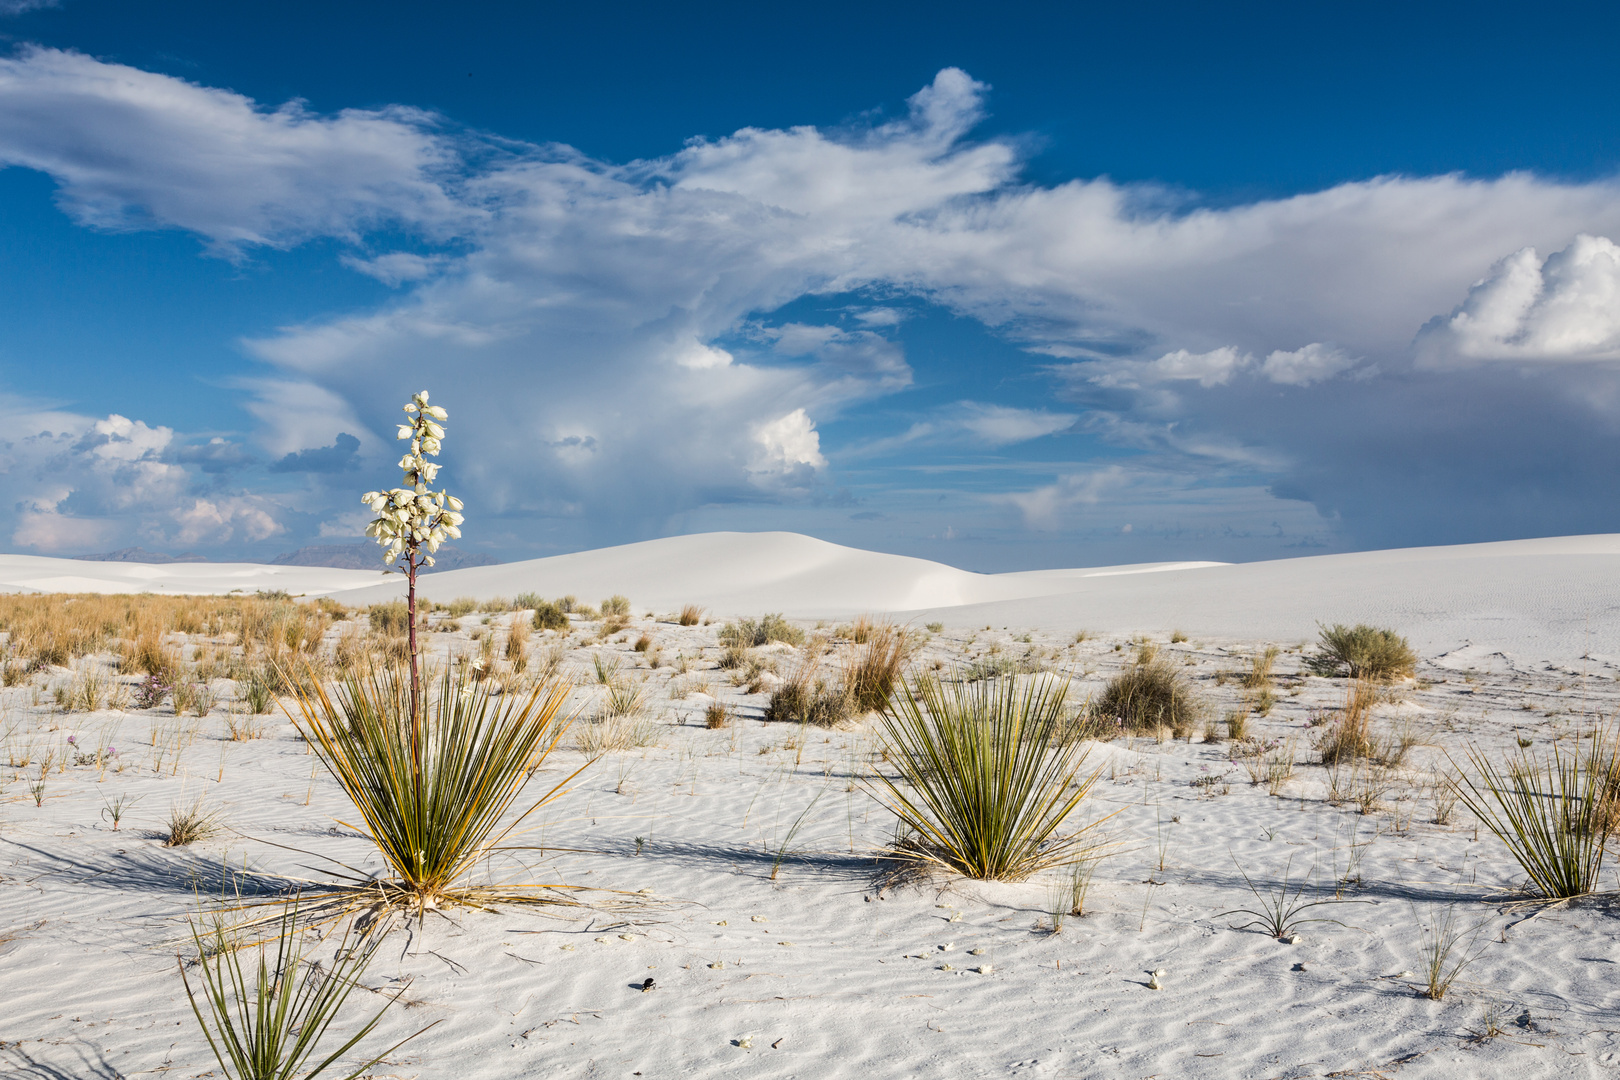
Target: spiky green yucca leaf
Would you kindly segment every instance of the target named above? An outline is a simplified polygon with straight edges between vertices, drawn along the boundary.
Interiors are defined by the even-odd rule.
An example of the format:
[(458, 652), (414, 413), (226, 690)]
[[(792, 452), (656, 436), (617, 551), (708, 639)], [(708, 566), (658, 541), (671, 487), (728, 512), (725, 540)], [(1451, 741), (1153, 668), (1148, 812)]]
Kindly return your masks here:
[[(291, 1080), (293, 1076), (313, 1077), (325, 1071), (373, 1030), (394, 999), (390, 1000), (351, 1037), (307, 1072), (302, 1072), (382, 942), (382, 935), (351, 943), (352, 926), (345, 932), (328, 968), (305, 964), (295, 902), (282, 910), (272, 959), (264, 941), (257, 944), (257, 965), (250, 971), (244, 969), (243, 944), (218, 923), (206, 939), (193, 922), (191, 931), (199, 954), (204, 1010), (181, 962), (180, 973), (194, 1014), (225, 1075), (235, 1080)], [(420, 1030), (349, 1073), (346, 1080), (359, 1076)]]
[(1479, 776), (1477, 781), (1461, 769), (1452, 783), (1459, 797), (1484, 826), (1502, 840), (1541, 896), (1556, 900), (1588, 894), (1596, 886), (1616, 808), (1617, 782), (1620, 776), (1612, 735), (1603, 729), (1575, 735), (1573, 748), (1564, 749), (1555, 740), (1544, 759), (1523, 750), (1504, 766), (1494, 763), (1474, 746), (1467, 753)]
[(513, 817), (507, 816), (528, 780), (560, 740), (570, 721), (559, 715), (569, 689), (561, 682), (538, 686), (526, 696), (496, 695), (490, 682), (474, 683), (447, 668), (415, 724), (411, 719), (409, 677), (396, 666), (349, 674), (330, 694), (319, 684), (297, 695), (300, 716), (293, 718), (324, 764), (353, 801), (394, 878), (375, 883), (392, 901), (424, 912), (447, 902), (481, 906), (478, 899), (515, 901), (539, 899), (521, 891), (504, 897), (468, 887), (467, 874), (538, 808), (560, 795), (575, 771)]
[(1045, 868), (1072, 860), (1096, 821), (1074, 834), (1053, 840), (1058, 828), (1089, 792), (1097, 774), (1077, 780), (1087, 752), (1078, 743), (1061, 740), (1065, 686), (1050, 679), (968, 681), (927, 676), (901, 686), (882, 716), (882, 735), (899, 777), (878, 774), (876, 794), (917, 837), (898, 854), (940, 865), (974, 878), (1020, 879)]

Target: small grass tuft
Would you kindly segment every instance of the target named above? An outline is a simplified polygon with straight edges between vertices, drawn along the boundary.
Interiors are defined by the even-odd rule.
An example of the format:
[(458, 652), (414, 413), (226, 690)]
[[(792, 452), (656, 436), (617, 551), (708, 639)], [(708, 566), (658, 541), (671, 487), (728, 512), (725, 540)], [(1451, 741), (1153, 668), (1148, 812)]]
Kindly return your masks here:
[(186, 846), (209, 838), (220, 833), (222, 827), (219, 821), (221, 810), (205, 808), (204, 799), (200, 796), (189, 804), (176, 804), (172, 807), (167, 825), (167, 835), (162, 846), (169, 847)]

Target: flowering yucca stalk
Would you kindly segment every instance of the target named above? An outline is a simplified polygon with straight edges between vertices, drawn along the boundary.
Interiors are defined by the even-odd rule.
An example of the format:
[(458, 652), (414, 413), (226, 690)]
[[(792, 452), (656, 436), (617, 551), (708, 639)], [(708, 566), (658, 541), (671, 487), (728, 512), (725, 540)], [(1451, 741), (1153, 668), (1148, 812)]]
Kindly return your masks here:
[[(414, 723), (419, 723), (421, 712), (420, 661), (417, 637), (416, 584), (420, 567), (434, 565), (433, 554), (446, 539), (460, 537), (463, 503), (443, 490), (431, 491), (439, 466), (425, 459), (440, 452), (445, 432), (441, 423), (448, 418), (445, 408), (429, 404), (429, 393), (420, 391), (402, 408), (412, 421), (398, 426), (398, 440), (409, 440), (409, 451), (398, 464), (404, 471), (403, 486), (384, 491), (369, 491), (361, 498), (377, 516), (368, 526), (365, 533), (385, 547), (384, 563), (402, 570), (408, 577), (408, 627), (411, 673), (411, 713)], [(419, 765), (419, 751), (413, 755)]]

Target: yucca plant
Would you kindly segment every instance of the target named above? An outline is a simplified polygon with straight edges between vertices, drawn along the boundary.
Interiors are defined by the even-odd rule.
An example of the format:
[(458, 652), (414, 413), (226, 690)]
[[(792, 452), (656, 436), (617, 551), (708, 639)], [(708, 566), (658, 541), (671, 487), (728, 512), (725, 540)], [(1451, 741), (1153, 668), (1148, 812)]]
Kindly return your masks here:
[(1505, 766), (1494, 762), (1475, 746), (1467, 754), (1478, 775), (1478, 780), (1461, 770), (1451, 781), (1459, 798), (1487, 829), (1504, 842), (1540, 896), (1550, 899), (1565, 899), (1590, 893), (1596, 886), (1615, 818), (1620, 787), (1620, 768), (1611, 732), (1597, 727), (1586, 734), (1576, 733), (1571, 747), (1564, 748), (1555, 740), (1544, 758), (1522, 748)]
[(1066, 684), (1046, 677), (1038, 680), (1003, 679), (967, 682), (954, 673), (950, 679), (928, 674), (901, 685), (882, 714), (881, 734), (887, 757), (896, 767), (898, 776), (876, 775), (874, 795), (888, 806), (911, 835), (895, 849), (896, 856), (946, 868), (974, 878), (1018, 880), (1050, 867), (1068, 863), (1093, 846), (1088, 834), (1100, 821), (1059, 837), (1058, 830), (1089, 792), (1098, 774), (1078, 778), (1087, 753), (1084, 744), (1061, 739)]
[(349, 795), (389, 869), (390, 877), (350, 882), (384, 903), (421, 914), (450, 904), (484, 907), (501, 902), (556, 902), (555, 894), (521, 886), (510, 888), (470, 883), (469, 873), (540, 807), (560, 795), (577, 770), (509, 818), (531, 775), (560, 741), (570, 721), (559, 713), (569, 691), (561, 681), (538, 685), (525, 696), (498, 693), (492, 682), (473, 682), (456, 668), (446, 668), (424, 703), (424, 714), (413, 724), (410, 678), (398, 665), (356, 671), (330, 689), (318, 683), (295, 694), (299, 712), (293, 719), (328, 770)]
[[(353, 940), (353, 926), (344, 933), (328, 967), (304, 962), (304, 933), (299, 929), (297, 903), (284, 907), (272, 951), (267, 942), (258, 942), (255, 965), (246, 965), (242, 954), (250, 950), (219, 922), (206, 937), (193, 922), (192, 933), (198, 952), (201, 987), (195, 991), (180, 960), (180, 974), (194, 1014), (225, 1075), (233, 1080), (292, 1080), (294, 1076), (313, 1077), (325, 1072), (369, 1034), (396, 999), (392, 998), (339, 1047), (307, 1068), (382, 941), (380, 934)], [(403, 1043), (428, 1029), (424, 1027), (347, 1074), (345, 1080), (358, 1077)]]

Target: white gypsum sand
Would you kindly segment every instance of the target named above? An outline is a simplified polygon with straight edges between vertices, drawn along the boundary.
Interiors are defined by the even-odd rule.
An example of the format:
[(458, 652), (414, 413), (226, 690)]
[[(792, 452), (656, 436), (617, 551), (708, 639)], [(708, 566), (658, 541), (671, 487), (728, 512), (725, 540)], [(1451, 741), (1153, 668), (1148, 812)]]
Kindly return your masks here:
[[(568, 882), (603, 890), (579, 910), (454, 912), (392, 937), (365, 979), (380, 991), (414, 980), (373, 1037), (379, 1049), (436, 1019), (445, 1021), (389, 1058), (379, 1075), (481, 1077), (622, 1075), (1287, 1076), (1369, 1073), (1418, 1077), (1600, 1075), (1620, 1064), (1609, 990), (1620, 933), (1599, 899), (1547, 909), (1503, 903), (1524, 874), (1460, 806), (1437, 825), (1438, 775), (1471, 742), (1498, 756), (1528, 738), (1537, 749), (1620, 707), (1612, 587), (1620, 544), (1602, 536), (1113, 575), (963, 575), (947, 608), (941, 567), (833, 548), (819, 584), (812, 566), (741, 565), (723, 544), (686, 552), (677, 586), (657, 592), (655, 566), (596, 558), (589, 575), (545, 577), (534, 563), (434, 575), (424, 589), (441, 602), (460, 595), (630, 595), (637, 618), (608, 638), (577, 617), (566, 633), (534, 632), (526, 650), (531, 670), (557, 648), (586, 723), (605, 703), (593, 658), (642, 685), (643, 712), (618, 720), (617, 746), (584, 773), (528, 840), (567, 851), (491, 864), (495, 878)], [(318, 878), (325, 859), (377, 870), (371, 846), (345, 826), (353, 811), (279, 712), (263, 719), (262, 739), (229, 741), (243, 687), (215, 680), (219, 703), (202, 719), (161, 708), (61, 712), (51, 691), (77, 675), (57, 667), (0, 694), (0, 1059), (24, 1075), (201, 1075), (216, 1069), (173, 970), (194, 898), (232, 892), (241, 872)], [(1118, 738), (1091, 751), (1102, 778), (1079, 814), (1113, 817), (1114, 854), (1097, 867), (1082, 917), (1051, 918), (1061, 874), (1010, 884), (942, 877), (880, 891), (871, 856), (892, 838), (892, 819), (863, 787), (879, 760), (872, 720), (833, 730), (761, 722), (762, 706), (801, 653), (779, 644), (752, 651), (761, 668), (741, 686), (719, 667), (718, 624), (684, 627), (639, 616), (703, 602), (720, 618), (782, 610), (814, 636), (814, 608), (872, 611), (842, 578), (864, 557), (890, 608), (934, 609), (907, 619), (922, 637), (919, 665), (1004, 661), (1069, 677), (1076, 700), (1095, 694), (1148, 640), (1198, 687), (1215, 719), (1257, 700), (1236, 678), (1267, 645), (1278, 645), (1269, 713), (1248, 715), (1250, 733), (1296, 762), (1272, 795), (1225, 742)], [(1393, 684), (1373, 706), (1373, 731), (1422, 735), (1399, 769), (1333, 772), (1313, 762), (1314, 721), (1344, 702), (1347, 682), (1308, 674), (1296, 646), (1314, 639), (1316, 621), (1389, 624), (1420, 652), (1419, 680)], [(1422, 932), (1416, 920), (1451, 906), (1482, 930), (1480, 954), (1439, 1002), (1420, 996)], [(1261, 906), (1242, 875), (1268, 895), (1286, 876), (1359, 903), (1315, 909), (1291, 946), (1219, 913)], [(435, 655), (477, 655), (485, 637), (504, 643), (509, 612), (433, 616)], [(201, 799), (229, 829), (190, 847), (161, 847), (170, 808)], [(534, 782), (559, 779), (583, 760), (573, 735)], [(1025, 588), (1044, 576), (1059, 583), (1020, 600), (968, 588)], [(728, 727), (706, 728), (704, 712), (717, 701), (733, 708)], [(854, 648), (835, 636), (826, 667)], [(327, 629), (328, 652), (355, 623)], [(659, 667), (632, 646), (646, 633)], [(119, 830), (104, 812), (124, 797)]]

